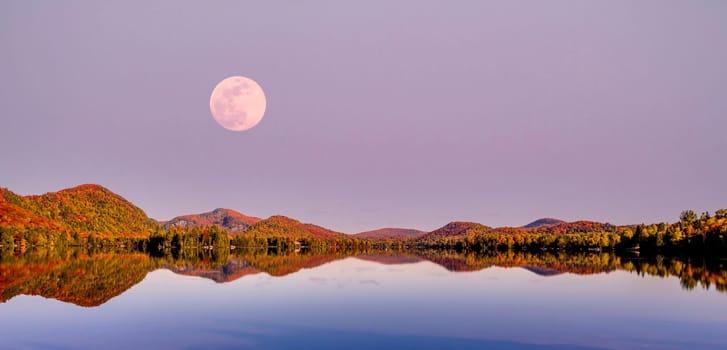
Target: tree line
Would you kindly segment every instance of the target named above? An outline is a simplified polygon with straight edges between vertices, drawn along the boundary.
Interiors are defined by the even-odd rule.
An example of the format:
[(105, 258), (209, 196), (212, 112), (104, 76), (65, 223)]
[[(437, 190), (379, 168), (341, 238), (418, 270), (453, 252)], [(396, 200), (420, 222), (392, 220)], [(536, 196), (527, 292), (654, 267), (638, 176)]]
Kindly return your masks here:
[(554, 234), (537, 230), (510, 230), (503, 232), (497, 229), (459, 236), (427, 237), (414, 243), (419, 247), (446, 249), (451, 248), (461, 251), (473, 251), (478, 252), (515, 250), (524, 251), (547, 250), (580, 251), (639, 251), (643, 253), (666, 253), (670, 254), (687, 253), (727, 254), (727, 209), (716, 210), (713, 216), (708, 211), (698, 216), (691, 210), (682, 211), (678, 222), (672, 223), (644, 224), (628, 226), (612, 226), (606, 230)]
[(29, 228), (6, 226), (0, 226), (0, 248), (23, 250), (32, 247), (46, 246), (57, 247), (132, 247), (141, 251), (160, 251), (187, 249), (228, 249), (256, 247), (284, 250), (321, 249), (347, 250), (354, 249), (453, 249), (459, 251), (486, 252), (491, 251), (536, 251), (541, 250), (564, 251), (636, 251), (653, 254), (727, 254), (727, 209), (719, 209), (713, 215), (708, 212), (698, 215), (692, 210), (684, 210), (676, 223), (643, 224), (626, 226), (600, 225), (561, 225), (551, 228), (522, 229), (510, 228), (474, 230), (465, 234), (448, 236), (428, 236), (404, 239), (365, 239), (352, 236), (316, 237), (283, 230), (276, 232), (244, 232), (233, 235), (217, 226), (163, 228), (159, 225), (153, 226), (147, 234), (127, 235), (121, 236), (111, 233), (58, 230), (40, 227)]

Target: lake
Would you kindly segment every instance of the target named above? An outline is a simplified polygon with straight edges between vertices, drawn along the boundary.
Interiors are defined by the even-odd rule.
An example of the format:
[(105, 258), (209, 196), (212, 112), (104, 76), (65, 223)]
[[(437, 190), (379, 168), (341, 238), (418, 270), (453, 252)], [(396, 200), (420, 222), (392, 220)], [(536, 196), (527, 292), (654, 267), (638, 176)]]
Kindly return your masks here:
[(15, 349), (359, 349), (727, 349), (727, 270), (724, 260), (701, 261), (655, 257), (649, 259), (593, 253), (579, 255), (507, 253), (485, 255), (438, 252), (296, 253), (254, 252), (155, 257), (139, 252), (75, 252), (5, 253), (0, 258), (0, 349)]

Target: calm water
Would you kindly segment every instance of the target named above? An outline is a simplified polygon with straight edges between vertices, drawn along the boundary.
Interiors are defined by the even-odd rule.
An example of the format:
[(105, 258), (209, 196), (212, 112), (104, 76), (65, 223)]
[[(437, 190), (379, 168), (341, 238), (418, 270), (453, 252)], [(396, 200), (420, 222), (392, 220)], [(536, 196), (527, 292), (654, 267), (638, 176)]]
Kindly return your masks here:
[[(142, 254), (102, 254), (49, 257), (6, 257), (0, 265), (0, 287), (4, 302), (0, 306), (0, 349), (192, 349), (225, 348), (275, 349), (288, 348), (321, 349), (489, 349), (727, 349), (727, 293), (718, 291), (714, 283), (724, 283), (724, 271), (710, 272), (707, 280), (697, 267), (670, 262), (647, 265), (602, 255), (573, 258), (540, 257), (529, 263), (527, 256), (484, 258), (452, 255), (446, 256), (297, 256), (218, 257), (188, 261), (154, 259)], [(705, 288), (683, 278), (700, 274)]]

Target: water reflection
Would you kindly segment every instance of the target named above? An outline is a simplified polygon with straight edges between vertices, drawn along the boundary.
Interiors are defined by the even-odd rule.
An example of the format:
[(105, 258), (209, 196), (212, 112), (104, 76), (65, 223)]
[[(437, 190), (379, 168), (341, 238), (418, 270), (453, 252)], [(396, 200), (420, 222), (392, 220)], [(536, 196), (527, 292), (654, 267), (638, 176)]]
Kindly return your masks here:
[[(482, 254), (435, 250), (393, 251), (374, 251), (278, 252), (274, 250), (196, 251), (180, 251), (156, 256), (132, 251), (90, 251), (77, 250), (35, 250), (22, 253), (9, 251), (0, 252), (0, 301), (5, 302), (19, 295), (37, 295), (83, 306), (98, 306), (119, 295), (144, 279), (149, 272), (163, 268), (177, 274), (205, 278), (218, 283), (225, 283), (262, 273), (272, 276), (284, 276), (295, 273), (302, 269), (311, 269), (333, 261), (349, 257), (393, 266), (428, 261), (441, 266), (452, 272), (477, 271), (492, 267), (521, 268), (541, 276), (551, 276), (567, 273), (582, 275), (606, 273), (621, 270), (645, 276), (678, 277), (683, 289), (691, 290), (700, 286), (705, 289), (713, 288), (721, 292), (727, 291), (727, 260), (717, 259), (655, 256), (651, 257), (623, 256), (601, 253), (568, 254), (509, 252)], [(361, 283), (377, 284), (373, 279)]]

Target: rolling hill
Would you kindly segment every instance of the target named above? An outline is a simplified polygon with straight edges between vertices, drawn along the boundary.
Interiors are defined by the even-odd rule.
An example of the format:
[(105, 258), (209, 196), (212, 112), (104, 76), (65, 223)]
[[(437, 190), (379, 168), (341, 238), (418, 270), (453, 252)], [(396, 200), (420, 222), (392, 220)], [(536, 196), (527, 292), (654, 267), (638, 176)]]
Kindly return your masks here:
[(99, 185), (86, 184), (55, 192), (51, 192), (41, 195), (20, 196), (6, 189), (0, 189), (0, 227), (11, 228), (18, 230), (29, 229), (41, 229), (85, 233), (104, 233), (124, 237), (146, 235), (156, 227), (156, 223), (147, 217), (144, 211), (122, 197)]
[(451, 222), (446, 225), (436, 230), (430, 232), (422, 236), (422, 238), (431, 238), (451, 236), (455, 236), (471, 234), (484, 233), (490, 232), (493, 228), (478, 223), (470, 222)]
[(258, 222), (249, 227), (244, 235), (252, 235), (260, 237), (280, 235), (292, 237), (334, 238), (346, 237), (343, 233), (337, 232), (312, 224), (302, 223), (294, 219), (283, 216), (277, 215)]
[(372, 239), (378, 239), (401, 238), (413, 238), (421, 236), (427, 233), (427, 232), (414, 229), (398, 228), (383, 228), (380, 229), (353, 234), (352, 236), (359, 238)]
[(245, 215), (231, 209), (220, 208), (204, 213), (179, 216), (165, 222), (157, 222), (149, 218), (144, 211), (122, 197), (99, 185), (87, 184), (40, 195), (22, 196), (0, 187), (0, 233), (4, 232), (3, 241), (17, 241), (14, 233), (33, 232), (28, 241), (32, 244), (44, 244), (43, 239), (37, 237), (50, 233), (78, 233), (83, 237), (93, 233), (105, 238), (144, 238), (161, 227), (167, 229), (174, 227), (192, 228), (203, 226), (218, 226), (233, 236), (240, 235), (262, 237), (271, 236), (306, 237), (322, 239), (335, 239), (351, 237), (363, 239), (402, 239), (415, 238), (425, 240), (466, 235), (497, 234), (519, 234), (530, 233), (559, 235), (576, 233), (615, 232), (619, 227), (610, 224), (591, 221), (564, 222), (558, 219), (542, 218), (522, 227), (504, 227), (494, 228), (475, 222), (453, 221), (429, 233), (418, 230), (401, 228), (385, 228), (348, 235), (309, 223), (304, 223), (288, 217), (278, 215), (263, 219)]
[(531, 228), (546, 227), (557, 225), (563, 223), (565, 223), (565, 221), (557, 219), (551, 218), (543, 218), (536, 220), (526, 225), (522, 226), (522, 228), (529, 229)]
[(532, 232), (545, 233), (557, 235), (577, 233), (606, 232), (614, 232), (617, 228), (617, 226), (607, 223), (602, 223), (598, 222), (581, 220), (582, 221), (564, 222), (553, 225), (541, 226), (530, 229), (527, 231)]
[(203, 226), (210, 226), (215, 225), (221, 227), (233, 235), (246, 230), (252, 225), (260, 221), (260, 218), (245, 215), (230, 209), (218, 208), (212, 211), (204, 213), (179, 216), (167, 221), (159, 223), (166, 229), (173, 227), (180, 227), (189, 228)]

